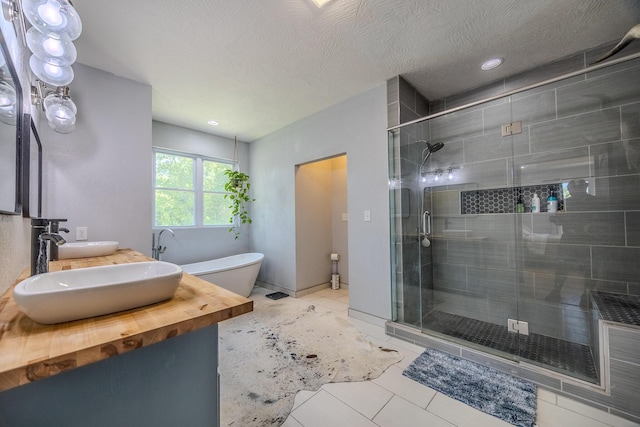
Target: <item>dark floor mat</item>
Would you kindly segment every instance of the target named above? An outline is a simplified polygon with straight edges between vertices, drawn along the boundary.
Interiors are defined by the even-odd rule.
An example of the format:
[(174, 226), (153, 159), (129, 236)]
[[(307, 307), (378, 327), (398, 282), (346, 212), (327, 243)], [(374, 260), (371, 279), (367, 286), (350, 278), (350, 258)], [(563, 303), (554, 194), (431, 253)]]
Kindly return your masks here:
[(284, 298), (289, 296), (288, 294), (281, 292), (274, 292), (276, 293), (271, 293), (266, 295), (266, 297), (272, 299), (272, 300), (276, 300)]

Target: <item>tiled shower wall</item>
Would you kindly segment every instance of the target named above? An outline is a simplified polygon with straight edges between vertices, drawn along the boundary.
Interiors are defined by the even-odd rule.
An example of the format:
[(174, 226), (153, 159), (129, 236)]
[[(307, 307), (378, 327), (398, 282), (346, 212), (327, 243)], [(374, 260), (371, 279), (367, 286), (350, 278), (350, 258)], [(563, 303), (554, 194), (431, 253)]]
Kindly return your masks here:
[[(590, 345), (586, 290), (594, 289), (640, 294), (640, 174), (640, 60), (630, 62), (578, 77), (435, 119), (430, 121), (429, 141), (446, 143), (427, 163), (427, 171), (454, 167), (452, 179), (436, 182), (433, 174), (426, 175), (432, 198), (437, 239), (433, 242), (435, 290), (471, 298), (453, 298), (450, 307), (452, 313), (505, 325), (508, 317), (528, 321), (532, 332)], [(461, 192), (519, 186), (544, 185), (563, 182), (567, 190), (564, 211), (555, 213), (461, 215)], [(522, 120), (523, 133), (510, 137), (501, 137), (501, 124)]]
[[(395, 298), (399, 317), (403, 322), (419, 326), (421, 307), (419, 301), (422, 286), (432, 287), (432, 256), (430, 248), (419, 249), (418, 244), (420, 231), (419, 224), (423, 209), (431, 210), (431, 199), (427, 198), (423, 207), (422, 186), (417, 178), (421, 155), (425, 145), (422, 141), (428, 139), (427, 125), (420, 124), (401, 129), (399, 133), (401, 139), (398, 152), (389, 156), (393, 161), (390, 165), (391, 175), (396, 177), (395, 185), (398, 189), (391, 192), (392, 204), (398, 206), (394, 219), (398, 223), (396, 228), (408, 231), (398, 236), (393, 245), (392, 252), (396, 258), (395, 282), (399, 284)], [(428, 115), (428, 101), (402, 77), (397, 76), (387, 81), (387, 97), (388, 123), (390, 127)], [(404, 301), (413, 302), (404, 305)]]
[[(397, 156), (390, 170), (397, 206), (410, 207), (411, 215), (396, 214), (396, 223), (406, 226), (394, 245), (400, 265), (396, 263), (398, 322), (420, 326), (420, 318), (434, 303), (442, 310), (503, 325), (511, 315), (529, 322), (531, 331), (596, 347), (587, 310), (587, 289), (594, 289), (640, 295), (640, 98), (640, 61), (635, 60), (560, 82), (429, 121), (401, 128), (396, 137), (402, 142), (393, 155)], [(451, 347), (450, 351), (487, 364), (505, 364), (504, 369), (574, 397), (581, 396), (585, 403), (640, 422), (635, 396), (640, 378), (637, 368), (637, 352), (637, 335), (625, 330), (624, 340), (611, 331), (611, 397), (551, 376), (528, 372), (525, 365), (514, 366), (449, 343), (442, 343), (425, 334), (411, 335), (412, 342)], [(560, 213), (461, 214), (461, 192), (492, 190), (513, 186), (521, 187), (542, 186), (561, 183), (566, 201)], [(470, 92), (430, 103), (431, 114), (582, 68), (612, 46), (604, 46)], [(435, 237), (419, 263), (402, 262), (402, 251), (416, 259), (422, 188), (426, 194), (426, 209), (434, 211)], [(420, 140), (447, 144), (425, 164), (425, 172), (454, 168), (450, 181), (445, 173), (436, 183), (434, 174), (428, 172), (420, 183), (419, 164), (423, 145)], [(500, 125), (522, 119), (524, 133), (506, 138), (500, 137)], [(640, 52), (640, 44), (626, 48), (625, 53)], [(425, 255), (434, 257), (433, 267), (423, 260)], [(429, 280), (425, 265), (433, 269), (433, 280)], [(423, 285), (414, 282), (422, 269)], [(634, 355), (632, 360), (619, 354)], [(418, 307), (420, 295), (424, 303)]]

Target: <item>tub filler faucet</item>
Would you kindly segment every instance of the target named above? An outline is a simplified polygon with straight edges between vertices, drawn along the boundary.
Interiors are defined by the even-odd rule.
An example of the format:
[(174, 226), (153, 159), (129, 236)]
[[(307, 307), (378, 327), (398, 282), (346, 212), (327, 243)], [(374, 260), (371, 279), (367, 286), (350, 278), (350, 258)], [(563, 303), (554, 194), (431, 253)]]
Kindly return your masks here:
[(152, 257), (157, 260), (160, 260), (162, 254), (166, 251), (167, 247), (161, 245), (161, 237), (164, 231), (168, 231), (174, 238), (175, 236), (174, 231), (168, 228), (164, 228), (158, 234), (157, 245), (156, 247), (155, 240), (155, 233), (152, 234)]

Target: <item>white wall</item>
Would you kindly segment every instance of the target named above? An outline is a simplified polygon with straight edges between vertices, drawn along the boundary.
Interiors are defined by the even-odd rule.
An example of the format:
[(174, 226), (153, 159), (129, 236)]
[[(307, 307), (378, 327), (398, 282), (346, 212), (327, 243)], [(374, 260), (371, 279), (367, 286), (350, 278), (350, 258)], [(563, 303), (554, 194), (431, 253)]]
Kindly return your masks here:
[[(167, 247), (161, 259), (165, 261), (181, 264), (189, 263), (228, 256), (249, 251), (249, 235), (252, 225), (244, 225), (240, 227), (240, 236), (236, 241), (233, 233), (228, 232), (229, 226), (219, 227), (183, 228), (172, 227), (175, 237), (167, 232), (162, 233), (162, 245)], [(230, 139), (156, 121), (153, 121), (153, 146), (225, 160), (233, 160), (234, 142)], [(249, 151), (247, 143), (238, 141), (238, 157), (240, 161), (240, 170), (246, 173), (249, 163)]]
[(152, 209), (151, 172), (152, 161), (151, 136), (151, 87), (81, 64), (74, 64), (75, 78), (71, 86), (71, 96), (78, 108), (76, 131), (65, 135), (59, 134), (50, 129), (43, 114), (38, 127), (43, 146), (43, 216), (50, 218), (67, 218), (68, 222), (61, 225), (72, 231), (63, 237), (70, 241), (75, 241), (75, 226), (88, 226), (88, 240), (118, 240), (121, 248), (131, 248), (146, 254), (151, 255), (151, 213)]
[[(348, 228), (350, 309), (387, 319), (391, 317), (390, 281), (389, 221), (386, 113), (386, 85), (382, 85), (295, 123), (250, 144), (251, 173), (254, 183), (254, 195), (257, 199), (252, 208), (254, 222), (251, 235), (251, 248), (266, 255), (259, 277), (260, 281), (294, 291), (298, 289), (296, 274), (295, 165), (346, 153), (348, 158), (348, 189), (349, 223)], [(363, 222), (364, 210), (371, 210), (371, 222)]]

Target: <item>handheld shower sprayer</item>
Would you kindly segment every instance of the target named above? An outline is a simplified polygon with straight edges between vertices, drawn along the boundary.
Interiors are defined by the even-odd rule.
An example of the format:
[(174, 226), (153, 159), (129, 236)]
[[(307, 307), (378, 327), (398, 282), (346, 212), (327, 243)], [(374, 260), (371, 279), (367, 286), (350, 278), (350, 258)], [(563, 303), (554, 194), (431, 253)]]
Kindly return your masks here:
[(428, 247), (432, 244), (431, 243), (428, 237), (431, 233), (431, 217), (430, 212), (425, 210), (423, 213), (422, 220), (423, 239), (421, 241), (422, 246), (424, 247)]

